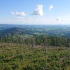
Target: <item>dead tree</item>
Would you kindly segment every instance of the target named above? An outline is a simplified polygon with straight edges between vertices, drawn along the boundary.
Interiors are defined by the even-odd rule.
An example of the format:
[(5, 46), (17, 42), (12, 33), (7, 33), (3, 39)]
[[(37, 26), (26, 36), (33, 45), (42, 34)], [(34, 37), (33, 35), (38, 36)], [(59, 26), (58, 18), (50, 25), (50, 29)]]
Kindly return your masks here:
[(32, 37), (28, 38), (28, 39), (29, 51), (35, 46), (35, 38), (33, 37)]
[(22, 57), (22, 61), (24, 57), (24, 51), (23, 53), (24, 45), (24, 32), (22, 30), (21, 37), (21, 45)]
[(41, 42), (44, 49), (44, 53), (45, 59), (45, 65), (44, 70), (47, 70), (47, 64), (46, 66), (47, 60), (47, 49), (46, 51), (47, 47), (48, 43), (47, 45), (48, 41), (47, 43), (47, 36), (46, 35), (42, 35), (41, 39), (42, 37), (42, 42)]

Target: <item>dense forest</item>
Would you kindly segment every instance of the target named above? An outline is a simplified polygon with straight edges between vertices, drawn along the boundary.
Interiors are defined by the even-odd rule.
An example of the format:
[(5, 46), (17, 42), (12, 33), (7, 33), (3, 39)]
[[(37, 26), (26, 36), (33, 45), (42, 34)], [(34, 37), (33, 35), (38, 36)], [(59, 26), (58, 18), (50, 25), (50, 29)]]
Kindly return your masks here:
[(60, 36), (50, 36), (44, 35), (36, 36), (32, 36), (26, 37), (23, 31), (20, 34), (20, 35), (15, 32), (11, 33), (13, 34), (8, 34), (4, 36), (1, 36), (0, 39), (0, 70), (70, 70), (70, 38), (67, 38), (63, 36), (59, 37)]

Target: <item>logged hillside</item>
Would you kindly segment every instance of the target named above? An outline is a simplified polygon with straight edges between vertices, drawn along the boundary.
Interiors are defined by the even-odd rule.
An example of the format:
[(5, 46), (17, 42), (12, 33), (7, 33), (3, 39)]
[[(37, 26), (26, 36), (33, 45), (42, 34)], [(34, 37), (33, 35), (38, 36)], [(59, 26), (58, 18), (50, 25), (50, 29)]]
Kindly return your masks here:
[(43, 35), (39, 36), (35, 36), (25, 37), (24, 33), (22, 31), (21, 35), (19, 35), (16, 33), (15, 33), (12, 35), (6, 35), (5, 37), (1, 37), (0, 40), (0, 70), (70, 70), (70, 39), (65, 37), (56, 37)]
[[(15, 44), (10, 45), (10, 43), (0, 43), (0, 70), (70, 70), (70, 48), (66, 48), (56, 47), (57, 46), (53, 47), (47, 47), (45, 50), (44, 47), (37, 45), (39, 46), (35, 46), (31, 48), (30, 49), (28, 45), (24, 45), (21, 47), (20, 43), (19, 45)], [(46, 49), (46, 54), (45, 52)]]

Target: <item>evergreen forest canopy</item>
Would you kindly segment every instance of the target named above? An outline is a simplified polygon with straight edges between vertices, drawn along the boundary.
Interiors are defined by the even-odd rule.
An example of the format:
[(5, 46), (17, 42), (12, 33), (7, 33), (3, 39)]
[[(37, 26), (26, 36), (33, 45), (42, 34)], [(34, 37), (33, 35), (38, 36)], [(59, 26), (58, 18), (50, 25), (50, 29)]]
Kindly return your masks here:
[[(10, 25), (9, 24), (7, 28), (6, 26), (8, 25), (2, 25), (1, 24), (0, 32), (1, 36), (0, 34), (0, 70), (70, 70), (70, 40), (69, 36), (70, 38), (69, 26), (58, 26), (58, 28), (54, 26), (28, 26), (30, 27), (26, 26), (24, 27), (23, 25), (22, 28), (20, 24), (20, 26), (16, 25), (18, 26)], [(3, 30), (2, 26), (5, 28)]]

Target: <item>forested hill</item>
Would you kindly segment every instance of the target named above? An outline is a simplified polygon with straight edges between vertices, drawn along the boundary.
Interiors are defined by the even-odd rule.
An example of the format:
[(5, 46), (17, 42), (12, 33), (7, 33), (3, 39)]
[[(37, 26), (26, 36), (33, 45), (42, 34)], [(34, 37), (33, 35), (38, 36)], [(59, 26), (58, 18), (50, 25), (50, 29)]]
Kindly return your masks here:
[(18, 35), (19, 34), (25, 29), (15, 27), (6, 29), (0, 31), (0, 35), (3, 35), (4, 36), (8, 34), (13, 34), (15, 31)]
[(19, 35), (21, 31), (25, 31), (23, 32), (28, 35), (32, 35), (35, 36), (44, 34), (50, 36), (65, 36), (69, 38), (70, 38), (70, 26), (68, 25), (18, 25), (4, 24), (0, 24), (0, 35), (12, 34), (13, 31), (14, 33), (14, 31), (18, 33)]

